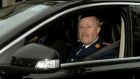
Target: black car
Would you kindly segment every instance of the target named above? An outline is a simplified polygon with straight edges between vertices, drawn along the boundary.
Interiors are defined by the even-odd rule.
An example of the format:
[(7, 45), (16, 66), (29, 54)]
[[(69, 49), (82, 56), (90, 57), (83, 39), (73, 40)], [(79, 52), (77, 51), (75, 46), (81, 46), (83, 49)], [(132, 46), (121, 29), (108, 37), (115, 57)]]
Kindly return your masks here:
[[(59, 79), (64, 78), (62, 79), (69, 78), (67, 79), (76, 78), (83, 78), (81, 79), (90, 78), (101, 79), (105, 78), (114, 79), (122, 78), (129, 79), (139, 79), (140, 76), (136, 74), (140, 72), (140, 52), (139, 54), (140, 34), (140, 1), (138, 0), (79, 0), (73, 0), (69, 1), (63, 0), (31, 0), (27, 1), (19, 2), (15, 5), (3, 8), (0, 9), (0, 28), (1, 26), (0, 33), (0, 73), (1, 79)], [(71, 62), (67, 63), (66, 60), (71, 49), (75, 46), (79, 44), (77, 29), (78, 23), (81, 16), (89, 13), (98, 16), (98, 17), (102, 23), (102, 30), (99, 35), (105, 42), (109, 43), (109, 47), (102, 49), (96, 52), (101, 53), (110, 49), (116, 49), (119, 54), (118, 58), (111, 59), (95, 60), (86, 60), (78, 62)], [(40, 41), (45, 38), (44, 42)], [(87, 57), (93, 57), (92, 56)]]

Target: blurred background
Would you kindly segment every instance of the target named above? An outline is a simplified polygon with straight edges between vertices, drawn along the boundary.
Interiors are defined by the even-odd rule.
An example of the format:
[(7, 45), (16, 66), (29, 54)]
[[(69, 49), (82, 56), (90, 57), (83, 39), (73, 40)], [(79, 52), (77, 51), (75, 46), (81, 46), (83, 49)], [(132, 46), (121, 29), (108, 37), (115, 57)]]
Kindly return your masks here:
[(4, 7), (10, 6), (15, 4), (16, 2), (25, 1), (27, 0), (0, 0), (1, 1), (0, 4), (1, 2), (0, 6), (1, 8)]

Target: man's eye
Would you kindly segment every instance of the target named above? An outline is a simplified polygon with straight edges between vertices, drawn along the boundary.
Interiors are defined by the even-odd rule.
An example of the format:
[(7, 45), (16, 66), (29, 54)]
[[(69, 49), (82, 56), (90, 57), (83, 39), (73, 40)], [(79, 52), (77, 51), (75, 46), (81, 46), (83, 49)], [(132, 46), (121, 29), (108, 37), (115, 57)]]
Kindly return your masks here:
[(82, 26), (79, 27), (80, 29), (84, 27)]

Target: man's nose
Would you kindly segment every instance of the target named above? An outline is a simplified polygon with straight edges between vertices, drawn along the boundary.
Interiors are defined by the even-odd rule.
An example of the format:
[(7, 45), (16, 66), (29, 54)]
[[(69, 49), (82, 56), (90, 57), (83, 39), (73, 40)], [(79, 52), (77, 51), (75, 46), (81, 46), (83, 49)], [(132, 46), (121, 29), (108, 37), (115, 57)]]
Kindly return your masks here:
[(87, 28), (85, 26), (82, 30), (82, 32), (86, 33), (87, 32)]

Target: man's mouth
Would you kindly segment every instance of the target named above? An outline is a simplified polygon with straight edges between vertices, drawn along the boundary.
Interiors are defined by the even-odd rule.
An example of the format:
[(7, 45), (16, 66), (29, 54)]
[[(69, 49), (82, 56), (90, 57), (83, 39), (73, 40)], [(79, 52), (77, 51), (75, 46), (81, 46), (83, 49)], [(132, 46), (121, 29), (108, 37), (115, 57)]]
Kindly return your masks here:
[(81, 37), (88, 37), (90, 35), (86, 34), (81, 34)]

